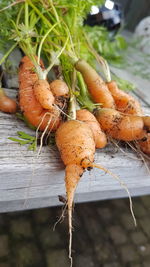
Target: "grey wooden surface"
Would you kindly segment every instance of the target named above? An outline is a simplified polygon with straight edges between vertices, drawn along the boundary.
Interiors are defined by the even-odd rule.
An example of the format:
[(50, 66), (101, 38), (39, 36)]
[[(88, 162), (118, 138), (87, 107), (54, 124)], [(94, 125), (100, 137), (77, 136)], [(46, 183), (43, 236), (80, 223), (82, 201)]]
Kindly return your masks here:
[(131, 32), (124, 30), (122, 33), (125, 39), (127, 40), (128, 46), (127, 50), (125, 50), (123, 55), (124, 61), (124, 66), (123, 64), (119, 67), (112, 65), (110, 65), (111, 71), (115, 73), (117, 76), (130, 82), (134, 84), (136, 89), (133, 93), (134, 94), (144, 103), (149, 107), (150, 107), (150, 66), (149, 68), (150, 63), (150, 59), (149, 55), (141, 51), (141, 42), (139, 42), (135, 44), (135, 40), (136, 40), (134, 36)]
[[(18, 210), (44, 207), (49, 206), (61, 205), (58, 199), (58, 195), (65, 195), (64, 176), (64, 167), (62, 163), (56, 147), (43, 147), (40, 155), (38, 158), (36, 152), (28, 151), (26, 146), (21, 146), (8, 139), (8, 137), (17, 137), (16, 132), (21, 131), (27, 132), (34, 135), (34, 132), (26, 127), (24, 123), (16, 118), (15, 115), (10, 115), (0, 112), (0, 212), (4, 212)], [(124, 149), (125, 152), (120, 151), (115, 145), (110, 145), (102, 150), (97, 150), (95, 157), (95, 162), (105, 167), (120, 177), (127, 185), (132, 196), (150, 194), (150, 176), (145, 166), (138, 155), (130, 150)], [(90, 172), (86, 171), (80, 181), (76, 192), (75, 199), (76, 202), (90, 201), (123, 197), (127, 197), (127, 193), (114, 178), (102, 171), (97, 169), (95, 169)], [(12, 96), (17, 92), (14, 90), (7, 90), (7, 93)], [(149, 109), (145, 109), (145, 113), (150, 114)]]

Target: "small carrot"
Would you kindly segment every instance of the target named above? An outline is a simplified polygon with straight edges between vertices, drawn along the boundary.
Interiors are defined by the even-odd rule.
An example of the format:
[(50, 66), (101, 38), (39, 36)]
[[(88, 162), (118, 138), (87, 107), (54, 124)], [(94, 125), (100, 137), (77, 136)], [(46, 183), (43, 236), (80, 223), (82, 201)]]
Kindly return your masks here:
[(143, 122), (144, 122), (144, 126), (149, 132), (150, 130), (150, 116), (142, 116)]
[(33, 88), (35, 97), (44, 109), (52, 110), (54, 107), (54, 103), (55, 99), (50, 89), (50, 86), (47, 80), (44, 80), (38, 79), (35, 83)]
[(55, 80), (50, 83), (50, 87), (51, 91), (53, 94), (55, 98), (55, 103), (57, 106), (65, 111), (69, 97), (69, 89), (67, 85), (63, 80), (57, 79)]
[[(33, 126), (38, 127), (42, 131), (44, 131), (48, 124), (48, 129), (52, 130), (56, 130), (58, 126), (60, 123), (60, 115), (58, 111), (54, 110), (44, 109), (37, 99), (34, 93), (34, 89), (35, 83), (37, 83), (39, 80), (38, 76), (34, 69), (34, 65), (30, 59), (28, 58), (30, 57), (25, 56), (21, 61), (19, 68), (19, 101), (20, 107), (23, 113), (26, 118)], [(42, 68), (44, 68), (43, 64), (41, 61)]]
[(86, 84), (89, 92), (91, 94), (93, 101), (97, 103), (101, 103), (103, 107), (108, 108), (115, 108), (115, 103), (113, 98), (107, 86), (103, 80), (93, 68), (85, 61), (80, 59), (75, 64), (75, 68), (81, 73)]
[(69, 89), (66, 83), (63, 81), (59, 79), (57, 79), (53, 81), (50, 83), (50, 88), (55, 98), (56, 97), (64, 96), (68, 97), (69, 91)]
[(101, 148), (105, 147), (107, 143), (107, 139), (105, 133), (101, 131), (100, 125), (93, 114), (87, 110), (85, 109), (80, 109), (82, 110), (77, 110), (76, 115), (77, 116), (76, 119), (85, 122), (90, 127), (93, 133), (94, 138), (95, 142), (96, 148)]
[(107, 83), (108, 88), (112, 95), (114, 99), (116, 105), (116, 109), (121, 112), (128, 114), (134, 115), (138, 115), (141, 116), (143, 114), (141, 106), (139, 102), (134, 97), (119, 89), (117, 85), (116, 81), (112, 81)]
[(143, 139), (139, 141), (138, 140), (138, 144), (141, 150), (146, 154), (150, 156), (150, 133), (147, 133)]
[(130, 141), (142, 139), (145, 135), (145, 131), (143, 129), (144, 125), (143, 120), (140, 116), (129, 115), (123, 114), (116, 110), (103, 108), (103, 109), (98, 110), (96, 113), (96, 117), (101, 127), (107, 134), (115, 139), (117, 139), (125, 141)]
[(15, 100), (7, 96), (3, 89), (1, 87), (0, 89), (0, 111), (7, 113), (16, 113), (17, 108), (17, 104)]

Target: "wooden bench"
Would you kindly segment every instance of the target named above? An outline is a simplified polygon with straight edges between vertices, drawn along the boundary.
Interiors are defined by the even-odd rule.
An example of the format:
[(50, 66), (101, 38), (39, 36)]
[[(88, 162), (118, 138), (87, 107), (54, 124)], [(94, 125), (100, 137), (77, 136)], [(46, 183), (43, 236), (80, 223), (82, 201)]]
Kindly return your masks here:
[[(8, 139), (8, 137), (17, 137), (17, 131), (23, 131), (34, 135), (34, 132), (28, 128), (22, 121), (11, 115), (0, 113), (0, 212), (5, 212), (18, 210), (29, 209), (51, 206), (61, 205), (57, 195), (65, 195), (64, 174), (64, 167), (61, 161), (57, 148), (53, 146), (49, 147), (47, 146), (42, 148), (41, 154), (37, 158), (37, 152), (28, 151), (26, 146), (22, 146)], [(95, 162), (105, 167), (120, 177), (126, 184), (132, 196), (136, 196), (150, 194), (150, 175), (145, 165), (141, 160), (140, 156), (135, 153), (131, 149), (123, 148), (124, 152), (123, 152), (116, 146), (111, 144), (104, 149), (97, 150), (95, 157)], [(91, 172), (86, 171), (80, 181), (76, 191), (75, 202), (83, 202), (123, 197), (127, 197), (127, 193), (116, 180), (109, 175), (97, 169), (90, 171)], [(136, 92), (141, 99), (143, 105), (150, 103), (150, 98), (148, 90), (148, 81), (141, 81), (141, 79), (134, 76), (134, 81), (137, 81), (137, 86), (139, 83), (139, 88)], [(114, 69), (119, 75), (133, 80), (133, 75), (126, 70)], [(16, 95), (16, 90), (7, 89), (7, 93), (11, 96)], [(145, 113), (150, 115), (150, 109), (145, 107)]]

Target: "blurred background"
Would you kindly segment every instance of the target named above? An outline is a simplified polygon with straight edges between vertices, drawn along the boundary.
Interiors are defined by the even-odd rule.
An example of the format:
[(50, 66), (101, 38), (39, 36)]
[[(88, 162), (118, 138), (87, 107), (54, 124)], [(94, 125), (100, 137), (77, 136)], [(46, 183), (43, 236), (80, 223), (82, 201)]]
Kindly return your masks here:
[[(150, 196), (132, 198), (133, 202), (134, 210), (137, 221), (137, 227), (135, 227), (133, 221), (129, 208), (129, 203), (128, 199), (119, 199), (103, 201), (99, 201), (91, 203), (76, 204), (74, 209), (73, 220), (74, 229), (73, 232), (73, 267), (150, 267)], [(53, 229), (54, 225), (60, 216), (62, 211), (62, 207), (46, 208), (29, 211), (13, 212), (4, 214), (0, 214), (0, 267), (69, 267), (70, 265), (68, 258), (68, 227), (67, 214), (63, 222), (57, 224), (54, 232)]]
[(87, 22), (90, 25), (105, 25), (110, 30), (118, 26), (124, 27), (130, 31), (134, 31), (138, 23), (144, 18), (148, 16), (150, 16), (150, 1), (144, 0), (143, 1), (137, 0), (119, 0), (121, 1), (105, 0), (103, 6), (93, 6), (91, 12), (88, 17)]

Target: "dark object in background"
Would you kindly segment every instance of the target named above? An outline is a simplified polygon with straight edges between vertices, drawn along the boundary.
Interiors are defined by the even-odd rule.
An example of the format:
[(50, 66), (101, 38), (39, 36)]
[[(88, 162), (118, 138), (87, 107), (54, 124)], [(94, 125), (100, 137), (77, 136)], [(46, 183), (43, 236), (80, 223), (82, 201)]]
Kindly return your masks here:
[(6, 79), (5, 75), (6, 76), (4, 71), (3, 70), (2, 66), (0, 64), (0, 85), (1, 83), (2, 87), (7, 88), (8, 87)]
[(106, 27), (109, 31), (113, 31), (117, 32), (120, 27), (123, 23), (123, 12), (121, 8), (121, 5), (110, 0), (106, 0), (104, 5), (99, 7), (97, 6), (92, 6), (91, 12), (88, 14), (87, 19), (83, 22), (86, 24), (90, 26), (93, 26), (98, 25)]

